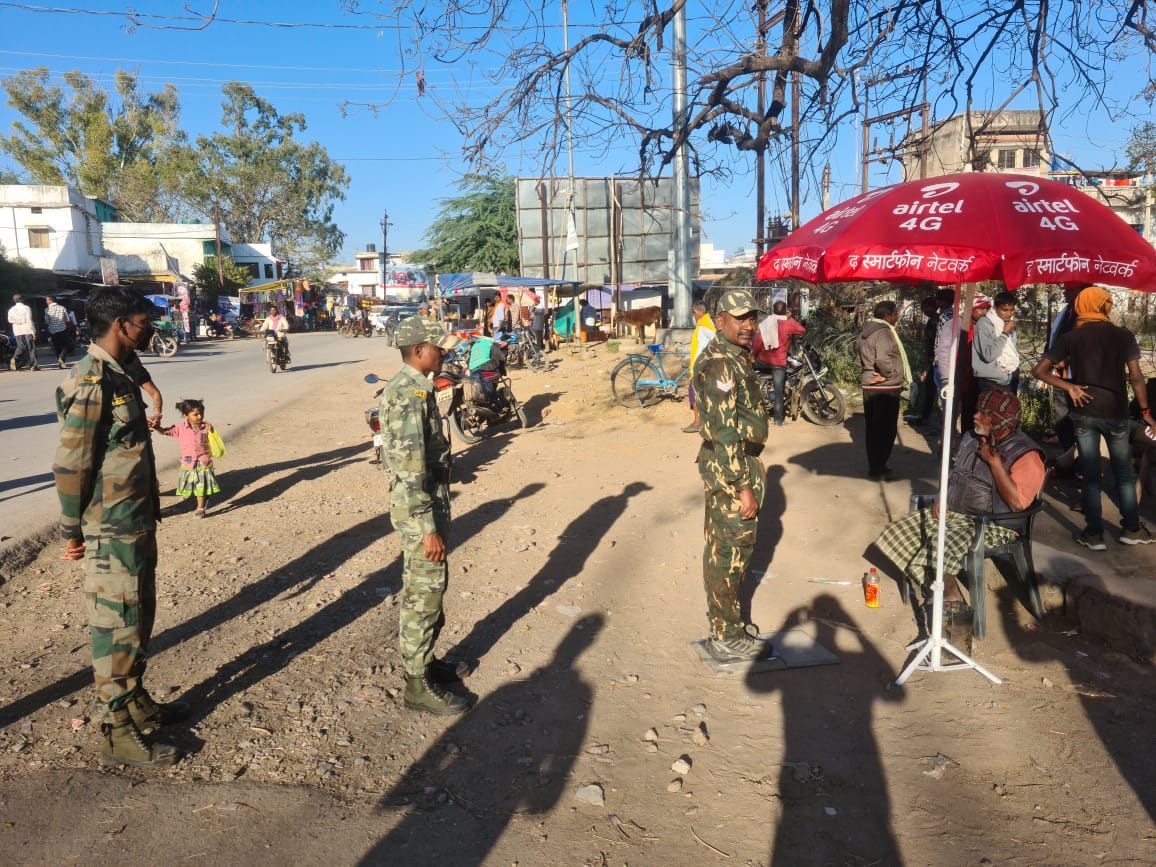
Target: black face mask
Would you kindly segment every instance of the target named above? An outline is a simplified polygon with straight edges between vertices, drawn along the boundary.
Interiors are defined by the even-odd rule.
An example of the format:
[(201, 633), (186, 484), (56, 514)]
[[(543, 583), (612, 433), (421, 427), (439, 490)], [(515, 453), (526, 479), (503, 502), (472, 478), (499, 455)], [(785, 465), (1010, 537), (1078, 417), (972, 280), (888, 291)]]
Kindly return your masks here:
[[(139, 329), (138, 336), (134, 348), (138, 350), (147, 350), (152, 339), (155, 333), (155, 328), (151, 321)], [(121, 327), (126, 336), (130, 336), (127, 328), (123, 323)]]

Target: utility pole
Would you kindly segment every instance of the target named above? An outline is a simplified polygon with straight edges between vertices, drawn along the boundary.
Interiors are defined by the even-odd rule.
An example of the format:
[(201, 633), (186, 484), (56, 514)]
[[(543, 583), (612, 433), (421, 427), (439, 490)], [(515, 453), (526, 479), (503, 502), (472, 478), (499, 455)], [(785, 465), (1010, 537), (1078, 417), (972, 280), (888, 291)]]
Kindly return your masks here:
[(672, 254), (668, 285), (673, 304), (671, 328), (687, 328), (692, 326), (690, 307), (692, 289), (690, 267), (691, 258), (690, 217), (689, 162), (686, 144), (688, 112), (686, 53), (686, 9), (683, 3), (674, 14), (674, 42), (671, 55), (673, 94), (673, 128), (676, 144), (673, 162), (674, 172), (673, 202), (674, 214)]
[(893, 160), (908, 148), (903, 142), (883, 147), (872, 149), (870, 142), (870, 126), (875, 123), (888, 122), (901, 118), (908, 119), (916, 112), (920, 112), (923, 125), (917, 144), (920, 160), (920, 179), (926, 178), (926, 155), (930, 105), (927, 100), (926, 82), (924, 82), (924, 100), (921, 104), (873, 117), (868, 116), (869, 93), (871, 87), (915, 75), (923, 74), (923, 68), (904, 70), (895, 74), (869, 80), (864, 85), (862, 132), (861, 192), (865, 194), (868, 190), (868, 167), (870, 162), (885, 162)]
[(822, 177), (822, 197), (821, 206), (823, 212), (829, 209), (829, 198), (831, 174), (831, 167), (829, 162), (825, 164)]
[[(765, 250), (772, 246), (770, 234), (766, 227), (769, 222), (765, 214), (765, 167), (766, 147), (765, 143), (756, 150), (756, 234), (754, 240), (756, 247), (756, 261), (760, 260)], [(785, 17), (785, 11), (776, 12), (768, 21), (766, 16), (769, 0), (756, 0), (759, 19), (758, 28), (757, 55), (761, 58), (766, 56), (766, 35), (770, 28), (778, 25)], [(757, 110), (760, 123), (765, 120), (766, 73), (760, 69), (757, 80)], [(757, 130), (756, 135), (761, 134), (761, 130)]]
[[(573, 254), (575, 261), (575, 279), (579, 280), (577, 239), (574, 215), (574, 202), (576, 191), (573, 156), (572, 127), (572, 104), (570, 66), (568, 61), (565, 70), (566, 114), (568, 168), (568, 192), (566, 202), (565, 230), (566, 238), (563, 254), (562, 277), (566, 277), (566, 265)], [(581, 344), (582, 334), (581, 307), (577, 282), (573, 287), (572, 303), (573, 323), (571, 335), (575, 345)], [(568, 27), (568, 9), (567, 0), (562, 0), (564, 52), (569, 54)]]
[[(800, 152), (801, 138), (799, 126), (800, 118), (801, 74), (797, 71), (792, 73), (791, 86), (792, 139), (791, 150), (791, 231), (796, 230), (800, 224)], [(796, 52), (798, 43), (795, 38)]]
[(388, 256), (388, 227), (391, 225), (388, 219), (388, 212), (383, 209), (383, 216), (380, 224), (382, 231), (381, 278), (383, 297), (386, 292), (384, 287), (387, 282), (388, 265), (389, 261)]
[(215, 200), (213, 204), (215, 239), (217, 267), (220, 293), (225, 295), (225, 289), (223, 271), (220, 224), (219, 205)]
[[(756, 173), (756, 235), (755, 239), (756, 251), (756, 263), (761, 261), (765, 249), (766, 237), (763, 229), (765, 217), (765, 147), (761, 147), (757, 150)], [(757, 54), (760, 58), (766, 56), (766, 15), (768, 0), (757, 0), (758, 16), (758, 33)], [(758, 73), (757, 96), (757, 111), (760, 122), (764, 119), (765, 107), (765, 90), (766, 78), (764, 70)], [(762, 131), (757, 129), (756, 136)]]

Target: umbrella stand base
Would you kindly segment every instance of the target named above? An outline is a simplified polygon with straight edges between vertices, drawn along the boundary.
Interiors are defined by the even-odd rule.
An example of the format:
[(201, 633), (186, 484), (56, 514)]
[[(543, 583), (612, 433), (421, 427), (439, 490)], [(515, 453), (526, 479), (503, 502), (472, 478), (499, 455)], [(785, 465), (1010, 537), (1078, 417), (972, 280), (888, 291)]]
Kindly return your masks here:
[[(963, 652), (956, 648), (943, 638), (927, 638), (911, 645), (907, 649), (920, 648), (916, 655), (899, 676), (896, 683), (901, 686), (916, 669), (928, 671), (943, 671), (974, 670), (996, 684), (1002, 684), (1002, 680), (984, 668)], [(932, 651), (938, 646), (941, 652), (946, 651), (960, 661), (946, 664), (941, 657), (938, 666), (932, 665)]]

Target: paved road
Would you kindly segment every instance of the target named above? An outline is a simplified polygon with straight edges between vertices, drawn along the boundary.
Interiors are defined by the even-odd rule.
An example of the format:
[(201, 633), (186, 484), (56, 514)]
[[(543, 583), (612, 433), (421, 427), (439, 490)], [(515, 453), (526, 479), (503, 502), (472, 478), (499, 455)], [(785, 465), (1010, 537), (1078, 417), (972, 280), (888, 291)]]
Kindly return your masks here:
[[(291, 334), (294, 363), (288, 371), (271, 374), (264, 362), (262, 347), (257, 339), (202, 341), (181, 348), (173, 358), (163, 359), (147, 355), (143, 359), (165, 399), (165, 424), (180, 420), (174, 404), (186, 396), (205, 400), (207, 417), (220, 427), (226, 440), (285, 402), (304, 398), (331, 376), (335, 368), (346, 367), (352, 380), (372, 371), (387, 377), (399, 366), (398, 353), (381, 339), (344, 339), (332, 333)], [(54, 392), (65, 374), (53, 366), (38, 373), (0, 371), (0, 537), (19, 539), (48, 527), (55, 519), (57, 502), (50, 471), (57, 440)], [(176, 466), (176, 453), (166, 449), (157, 469), (163, 475)], [(41, 351), (41, 364), (47, 362), (49, 353)], [(350, 412), (361, 413), (362, 406), (350, 406)]]

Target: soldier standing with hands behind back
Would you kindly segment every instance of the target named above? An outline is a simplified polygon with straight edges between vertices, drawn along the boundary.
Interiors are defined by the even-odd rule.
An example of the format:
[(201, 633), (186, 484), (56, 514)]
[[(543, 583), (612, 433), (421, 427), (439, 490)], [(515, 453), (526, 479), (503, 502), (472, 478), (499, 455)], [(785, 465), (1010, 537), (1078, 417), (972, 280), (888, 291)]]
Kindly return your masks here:
[(404, 704), (409, 708), (442, 715), (460, 714), (469, 708), (471, 702), (442, 688), (441, 684), (461, 679), (470, 667), (434, 658), (434, 645), (444, 623), (443, 599), (448, 577), (446, 543), (450, 526), (450, 444), (443, 431), (430, 376), (440, 370), (445, 352), (460, 342), (456, 336), (447, 335), (435, 322), (421, 316), (411, 316), (399, 322), (394, 336), (404, 364), (382, 393), (379, 411), (383, 441), (383, 454), (390, 472), (390, 518), (403, 540), (403, 592), (399, 614), (399, 644), (405, 670)]
[(751, 636), (740, 612), (739, 592), (753, 554), (759, 514), (765, 492), (765, 468), (759, 458), (768, 435), (768, 421), (749, 351), (758, 327), (757, 316), (759, 310), (748, 290), (729, 290), (721, 296), (714, 319), (718, 335), (697, 357), (692, 378), (704, 441), (697, 459), (705, 490), (705, 542), (703, 568), (710, 632), (705, 646), (712, 657), (722, 663), (767, 658), (774, 653), (770, 643)]

